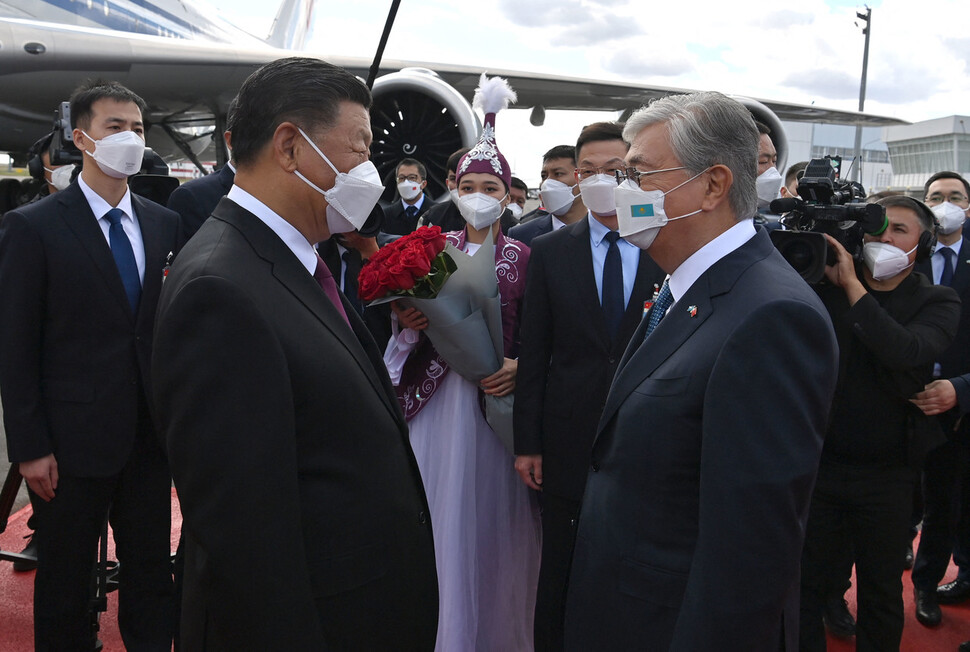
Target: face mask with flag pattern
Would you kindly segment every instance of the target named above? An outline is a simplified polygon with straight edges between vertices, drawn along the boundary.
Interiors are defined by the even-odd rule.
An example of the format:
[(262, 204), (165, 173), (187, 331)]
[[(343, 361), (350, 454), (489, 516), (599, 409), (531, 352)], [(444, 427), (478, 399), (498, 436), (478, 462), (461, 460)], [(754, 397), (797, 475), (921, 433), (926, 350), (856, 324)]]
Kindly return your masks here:
[(619, 234), (628, 242), (644, 250), (650, 247), (662, 227), (668, 222), (685, 218), (700, 213), (701, 209), (673, 218), (667, 217), (664, 208), (664, 198), (668, 194), (697, 178), (707, 170), (705, 170), (666, 192), (659, 190), (644, 191), (631, 180), (625, 181), (614, 190)]

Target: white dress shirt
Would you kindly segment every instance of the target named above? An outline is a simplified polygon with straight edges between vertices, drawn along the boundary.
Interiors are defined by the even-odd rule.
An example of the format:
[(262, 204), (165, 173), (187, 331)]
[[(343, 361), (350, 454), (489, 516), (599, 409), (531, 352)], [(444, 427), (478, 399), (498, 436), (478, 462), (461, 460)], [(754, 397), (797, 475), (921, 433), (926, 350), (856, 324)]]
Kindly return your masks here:
[[(594, 279), (597, 289), (599, 299), (602, 306), (602, 285), (605, 260), (611, 243), (604, 239), (609, 229), (593, 216), (588, 214), (590, 241), (592, 252)], [(617, 241), (620, 251), (623, 273), (624, 309), (628, 305), (635, 281), (639, 263), (640, 249), (620, 237)]]
[(281, 217), (252, 195), (238, 186), (232, 185), (227, 197), (265, 223), (283, 242), (293, 253), (312, 276), (316, 270), (318, 254), (314, 248), (302, 234), (291, 224)]
[(110, 238), (109, 233), (110, 223), (105, 216), (112, 208), (118, 208), (123, 211), (124, 215), (121, 220), (122, 227), (131, 245), (140, 279), (143, 284), (146, 264), (143, 238), (141, 233), (139, 224), (132, 205), (130, 189), (127, 189), (121, 200), (116, 207), (112, 206), (85, 183), (83, 176), (78, 175), (78, 184), (98, 222), (110, 249)]
[(756, 233), (752, 219), (745, 219), (740, 221), (699, 249), (674, 270), (669, 279), (669, 288), (675, 303), (687, 292), (697, 279), (719, 260), (748, 242)]

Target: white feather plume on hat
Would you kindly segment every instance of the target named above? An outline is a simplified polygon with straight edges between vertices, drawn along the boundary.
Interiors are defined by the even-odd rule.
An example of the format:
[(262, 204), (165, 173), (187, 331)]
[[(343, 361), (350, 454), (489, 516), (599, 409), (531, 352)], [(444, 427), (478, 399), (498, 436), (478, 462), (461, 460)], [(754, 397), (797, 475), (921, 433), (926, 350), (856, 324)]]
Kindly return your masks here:
[(473, 107), (482, 110), (485, 114), (494, 113), (506, 108), (517, 100), (516, 92), (510, 86), (506, 79), (499, 77), (487, 78), (486, 74), (482, 73), (478, 87), (475, 92), (473, 100)]

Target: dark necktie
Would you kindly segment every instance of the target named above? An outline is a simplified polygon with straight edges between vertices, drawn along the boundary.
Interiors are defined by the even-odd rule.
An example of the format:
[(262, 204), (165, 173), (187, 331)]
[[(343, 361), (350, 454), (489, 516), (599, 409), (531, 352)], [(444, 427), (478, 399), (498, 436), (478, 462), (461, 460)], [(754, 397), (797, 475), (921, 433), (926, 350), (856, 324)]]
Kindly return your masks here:
[(604, 238), (609, 241), (609, 248), (606, 255), (602, 278), (602, 306), (608, 331), (612, 339), (616, 337), (624, 313), (624, 297), (622, 261), (618, 241), (619, 233), (615, 231), (609, 231)]
[(339, 312), (345, 321), (349, 326), (349, 321), (339, 296), (339, 292), (332, 274), (318, 253), (316, 268), (313, 275), (316, 280), (327, 296)]
[(142, 288), (133, 249), (121, 223), (124, 212), (118, 208), (112, 208), (103, 217), (110, 223), (109, 232), (109, 245), (123, 284), (133, 314), (137, 312)]
[(951, 286), (954, 273), (954, 259), (956, 254), (950, 247), (942, 247), (939, 252), (943, 255), (944, 263), (940, 281), (940, 285)]
[(673, 298), (669, 288), (669, 283), (665, 281), (656, 299), (651, 307), (648, 324), (645, 335), (645, 338), (650, 335), (662, 319), (673, 302)]
[(416, 223), (416, 216), (419, 209), (415, 206), (411, 205), (406, 208), (405, 212), (408, 222), (408, 226), (413, 229)]
[(344, 294), (348, 300), (354, 307), (358, 313), (362, 313), (362, 306), (358, 294), (358, 290), (357, 275), (361, 269), (356, 263), (353, 254), (350, 250), (346, 250), (341, 256), (345, 267), (342, 285)]

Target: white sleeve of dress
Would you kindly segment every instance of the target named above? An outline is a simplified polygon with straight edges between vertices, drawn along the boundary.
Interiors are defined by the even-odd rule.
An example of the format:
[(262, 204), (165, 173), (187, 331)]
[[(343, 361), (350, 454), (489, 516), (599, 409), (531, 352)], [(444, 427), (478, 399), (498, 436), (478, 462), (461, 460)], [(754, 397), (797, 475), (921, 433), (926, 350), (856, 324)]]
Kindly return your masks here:
[(407, 328), (400, 329), (397, 314), (391, 313), (392, 333), (383, 356), (383, 360), (388, 371), (391, 381), (394, 386), (398, 385), (407, 359), (411, 352), (416, 346), (420, 338), (420, 332)]

